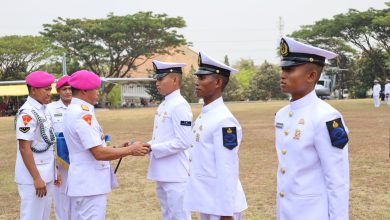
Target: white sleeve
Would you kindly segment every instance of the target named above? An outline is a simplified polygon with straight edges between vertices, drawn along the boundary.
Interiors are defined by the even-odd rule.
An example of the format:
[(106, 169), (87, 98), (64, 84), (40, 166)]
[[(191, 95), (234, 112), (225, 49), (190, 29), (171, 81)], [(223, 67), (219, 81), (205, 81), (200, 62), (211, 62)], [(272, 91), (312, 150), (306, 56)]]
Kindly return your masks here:
[[(239, 180), (239, 164), (238, 151), (242, 136), (242, 130), (239, 124), (233, 119), (227, 119), (220, 124), (213, 135), (214, 139), (213, 140), (215, 148), (216, 170), (217, 168), (216, 196), (215, 213), (224, 216), (233, 216), (235, 209), (235, 201), (234, 199), (237, 193), (237, 187)], [(228, 128), (231, 133), (227, 134)], [(229, 137), (225, 135), (231, 135)]]
[(19, 139), (24, 140), (33, 141), (35, 138), (35, 132), (37, 128), (37, 122), (35, 117), (31, 114), (29, 110), (23, 110), (19, 116), (18, 117), (16, 123), (16, 139), (19, 140)]
[(93, 116), (89, 113), (85, 113), (87, 114), (80, 115), (76, 120), (75, 124), (73, 125), (76, 130), (77, 135), (78, 135), (82, 145), (84, 149), (89, 149), (103, 144), (100, 135), (101, 134), (95, 130), (97, 129), (94, 129), (94, 120), (90, 119), (92, 120), (91, 125), (87, 122), (85, 118), (82, 118), (87, 115), (91, 115), (92, 118)]
[(192, 114), (190, 106), (186, 104), (183, 104), (174, 109), (172, 113), (172, 120), (175, 137), (171, 140), (165, 142), (159, 143), (153, 143), (151, 146), (153, 156), (158, 159), (175, 154), (184, 150), (188, 149), (191, 142), (193, 133), (191, 132), (192, 126), (191, 127), (192, 121)]
[[(344, 122), (340, 114), (331, 114), (322, 119), (315, 130), (314, 144), (320, 158), (322, 169), (324, 173), (327, 190), (328, 198), (329, 214), (330, 220), (343, 219), (348, 219), (349, 189), (349, 173), (348, 150), (348, 131), (346, 127), (344, 127)], [(333, 126), (330, 124), (339, 119), (338, 123)]]

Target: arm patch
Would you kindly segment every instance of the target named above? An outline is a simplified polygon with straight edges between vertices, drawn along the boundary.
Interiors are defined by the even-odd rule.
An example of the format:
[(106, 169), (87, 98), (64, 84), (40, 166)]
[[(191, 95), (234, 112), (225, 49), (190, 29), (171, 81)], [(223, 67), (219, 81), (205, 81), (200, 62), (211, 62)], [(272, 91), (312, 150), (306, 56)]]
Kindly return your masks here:
[(326, 125), (328, 130), (332, 145), (337, 148), (342, 149), (343, 149), (348, 142), (349, 141), (347, 133), (342, 122), (341, 118), (337, 118), (337, 119), (326, 122)]
[(223, 127), (222, 130), (223, 143), (224, 147), (225, 147), (231, 150), (235, 148), (238, 144), (237, 139), (237, 134), (236, 127)]

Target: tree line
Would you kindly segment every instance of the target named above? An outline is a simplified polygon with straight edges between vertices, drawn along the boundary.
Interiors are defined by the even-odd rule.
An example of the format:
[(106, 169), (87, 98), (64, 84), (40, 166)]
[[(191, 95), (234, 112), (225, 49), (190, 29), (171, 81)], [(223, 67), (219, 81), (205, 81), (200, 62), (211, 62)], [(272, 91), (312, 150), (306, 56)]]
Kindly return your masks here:
[[(89, 69), (105, 77), (123, 77), (143, 63), (135, 61), (142, 57), (144, 62), (157, 54), (169, 54), (170, 49), (191, 44), (177, 31), (187, 25), (182, 17), (170, 17), (165, 14), (155, 14), (151, 12), (139, 12), (131, 15), (119, 16), (110, 13), (106, 18), (96, 19), (69, 19), (59, 17), (49, 24), (43, 24), (43, 29), (38, 36), (8, 36), (0, 37), (0, 80), (11, 80), (24, 79), (27, 73), (37, 69), (43, 69), (49, 72), (61, 73), (61, 57), (64, 51), (67, 55), (67, 66), (70, 73), (80, 69)], [(375, 9), (371, 8), (366, 11), (359, 11), (351, 9), (346, 13), (338, 14), (329, 19), (322, 19), (310, 25), (306, 25), (294, 32), (290, 36), (304, 42), (336, 52), (339, 56), (330, 62), (329, 66), (344, 70), (335, 72), (337, 79), (336, 88), (341, 90), (348, 89), (352, 97), (364, 97), (367, 90), (371, 88), (373, 80), (378, 78), (381, 82), (390, 77), (390, 2), (385, 9)], [(266, 61), (260, 65), (255, 65), (253, 60), (242, 60), (232, 66), (241, 71), (232, 77), (224, 93), (225, 101), (283, 99), (287, 96), (279, 92), (279, 66)], [(194, 92), (196, 78), (191, 73), (183, 77), (182, 93), (192, 102), (197, 102)], [(114, 86), (109, 84), (103, 90), (103, 103)], [(154, 99), (162, 98), (155, 95), (156, 91), (152, 84), (149, 89)], [(224, 62), (229, 64), (228, 56), (225, 56)]]

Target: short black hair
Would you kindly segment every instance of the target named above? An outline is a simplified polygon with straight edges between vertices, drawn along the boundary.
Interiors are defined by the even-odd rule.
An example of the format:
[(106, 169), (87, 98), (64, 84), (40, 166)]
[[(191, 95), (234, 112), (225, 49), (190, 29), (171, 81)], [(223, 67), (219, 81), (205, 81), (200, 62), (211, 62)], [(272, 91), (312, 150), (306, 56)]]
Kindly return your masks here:
[(80, 90), (76, 88), (72, 87), (71, 86), (72, 93), (73, 95), (77, 95), (78, 94)]
[(31, 86), (27, 84), (28, 93), (30, 94), (31, 92)]
[(224, 90), (226, 87), (229, 81), (230, 77), (225, 75), (217, 74), (212, 74), (213, 76), (221, 79), (222, 80), (222, 84), (221, 91), (225, 91)]

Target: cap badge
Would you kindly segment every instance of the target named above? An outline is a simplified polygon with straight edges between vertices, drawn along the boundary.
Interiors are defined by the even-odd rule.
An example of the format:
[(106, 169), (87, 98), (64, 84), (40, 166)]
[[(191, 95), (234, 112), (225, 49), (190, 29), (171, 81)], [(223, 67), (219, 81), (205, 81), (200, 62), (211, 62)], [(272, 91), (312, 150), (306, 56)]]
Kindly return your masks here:
[(221, 72), (217, 69), (216, 72), (217, 73)]
[(284, 39), (282, 39), (280, 45), (280, 54), (283, 56), (287, 56), (289, 52), (289, 50), (288, 45)]
[(309, 59), (310, 62), (313, 62), (314, 60), (311, 56)]

